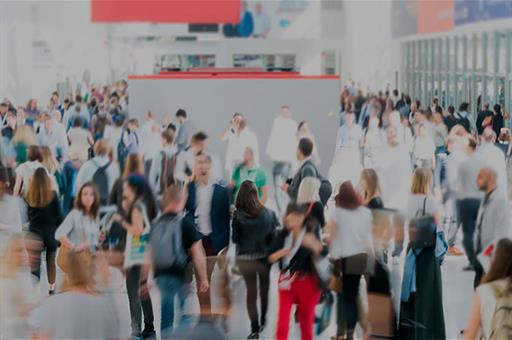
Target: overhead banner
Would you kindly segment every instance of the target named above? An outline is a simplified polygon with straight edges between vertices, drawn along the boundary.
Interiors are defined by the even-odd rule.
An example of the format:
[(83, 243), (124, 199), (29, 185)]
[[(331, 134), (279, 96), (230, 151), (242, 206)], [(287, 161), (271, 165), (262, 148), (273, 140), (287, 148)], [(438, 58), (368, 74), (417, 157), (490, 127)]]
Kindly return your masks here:
[(91, 21), (97, 23), (132, 23), (136, 22), (149, 23), (189, 23), (193, 24), (210, 23), (237, 23), (240, 21), (241, 5), (241, 0), (91, 0)]
[(455, 26), (473, 23), (492, 20), (512, 17), (512, 1), (508, 0), (455, 0)]
[(447, 32), (453, 30), (454, 26), (454, 11), (455, 7), (454, 0), (393, 0), (392, 5), (392, 36), (395, 38), (409, 35), (435, 33), (442, 32)]

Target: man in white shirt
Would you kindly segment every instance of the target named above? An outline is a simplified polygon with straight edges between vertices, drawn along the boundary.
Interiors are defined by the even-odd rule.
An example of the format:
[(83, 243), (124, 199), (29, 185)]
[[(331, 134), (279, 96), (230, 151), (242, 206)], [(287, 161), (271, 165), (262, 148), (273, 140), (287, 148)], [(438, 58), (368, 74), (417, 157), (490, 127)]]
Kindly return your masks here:
[(259, 167), (259, 150), (257, 137), (255, 133), (250, 130), (245, 119), (241, 113), (236, 113), (231, 120), (229, 125), (222, 135), (221, 139), (228, 142), (228, 146), (226, 156), (225, 168), (227, 172), (228, 178), (231, 178), (232, 171), (235, 167), (243, 162), (243, 156), (246, 149), (250, 147), (253, 151), (255, 165)]
[(281, 108), (280, 114), (275, 119), (272, 126), (267, 146), (266, 153), (273, 162), (273, 168), (272, 172), (273, 176), (274, 192), (275, 199), (278, 212), (281, 213), (286, 206), (287, 195), (279, 189), (285, 182), (289, 178), (292, 165), (295, 160), (297, 141), (296, 142), (297, 122), (292, 117), (292, 113), (288, 106), (284, 105)]
[(508, 193), (507, 176), (506, 163), (504, 153), (495, 145), (497, 136), (495, 132), (489, 127), (483, 130), (484, 131), (481, 137), (481, 145), (477, 151), (481, 159), (497, 173), (498, 179), (498, 188), (504, 192), (504, 193)]
[(149, 111), (146, 116), (145, 122), (144, 123), (139, 130), (140, 134), (140, 151), (143, 155), (145, 170), (145, 174), (148, 175), (150, 170), (152, 161), (158, 153), (159, 151), (158, 145), (161, 145), (161, 134), (160, 127), (155, 121), (155, 116), (153, 112)]
[(258, 2), (255, 6), (255, 10), (253, 16), (253, 22), (254, 26), (252, 35), (256, 38), (266, 38), (269, 33), (271, 29), (270, 21), (268, 16), (263, 12), (262, 4)]
[[(47, 146), (51, 149), (54, 156), (59, 160), (64, 159), (67, 157), (69, 147), (67, 135), (65, 130), (61, 123), (52, 118), (49, 114), (45, 112), (41, 116), (41, 120), (43, 124), (40, 127), (38, 135), (38, 141), (41, 146)], [(60, 117), (60, 114), (57, 110), (54, 114), (56, 115), (58, 113)]]
[(119, 114), (113, 117), (113, 126), (109, 125), (105, 126), (104, 136), (102, 137), (108, 141), (113, 151), (113, 158), (117, 160), (117, 150), (122, 134), (125, 121), (125, 117), (123, 114)]
[(214, 181), (218, 181), (222, 179), (222, 169), (220, 161), (218, 157), (209, 152), (205, 151), (207, 146), (207, 142), (208, 136), (203, 132), (197, 132), (192, 137), (190, 141), (190, 146), (183, 151), (178, 151), (176, 159), (175, 178), (180, 182), (186, 182), (192, 175), (193, 170), (195, 166), (196, 156), (201, 153), (207, 154), (211, 160), (211, 167), (210, 176)]

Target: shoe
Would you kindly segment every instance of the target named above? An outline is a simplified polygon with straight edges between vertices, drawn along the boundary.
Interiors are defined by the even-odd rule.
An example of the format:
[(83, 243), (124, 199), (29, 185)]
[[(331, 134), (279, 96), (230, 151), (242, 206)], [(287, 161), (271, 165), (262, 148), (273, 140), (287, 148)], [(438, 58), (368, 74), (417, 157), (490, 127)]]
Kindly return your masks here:
[(55, 293), (56, 286), (54, 282), (53, 284), (49, 284), (49, 291), (48, 289), (49, 295), (54, 295)]
[(448, 250), (448, 254), (452, 256), (462, 256), (465, 254), (455, 246), (450, 246)]
[(257, 332), (253, 332), (246, 338), (249, 339), (259, 339), (259, 333)]
[(141, 337), (144, 339), (156, 339), (156, 334), (155, 330), (150, 329), (146, 329), (142, 332)]
[(475, 271), (475, 267), (471, 264), (469, 264), (467, 265), (461, 269), (464, 271)]
[(264, 328), (265, 330), (266, 325), (266, 321), (267, 320), (263, 319), (262, 318), (261, 323), (259, 327), (259, 331), (260, 333), (263, 332)]

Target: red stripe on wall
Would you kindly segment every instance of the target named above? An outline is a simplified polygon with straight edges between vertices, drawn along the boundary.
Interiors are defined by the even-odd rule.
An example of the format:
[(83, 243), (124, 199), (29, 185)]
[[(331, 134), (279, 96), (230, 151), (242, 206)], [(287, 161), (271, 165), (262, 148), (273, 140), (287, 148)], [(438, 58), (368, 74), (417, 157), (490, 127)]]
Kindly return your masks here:
[(317, 79), (340, 79), (340, 76), (336, 75), (313, 75), (309, 76), (305, 75), (299, 75), (275, 74), (246, 75), (244, 74), (240, 75), (234, 74), (212, 75), (199, 74), (185, 73), (187, 74), (165, 75), (134, 75), (128, 76), (128, 80), (141, 80), (146, 79), (157, 80), (180, 79), (213, 79), (211, 80), (220, 79), (243, 79), (247, 80), (260, 79), (294, 79), (298, 80)]
[(139, 22), (162, 23), (237, 23), (240, 21), (241, 0), (91, 0), (91, 21), (98, 23), (118, 23)]

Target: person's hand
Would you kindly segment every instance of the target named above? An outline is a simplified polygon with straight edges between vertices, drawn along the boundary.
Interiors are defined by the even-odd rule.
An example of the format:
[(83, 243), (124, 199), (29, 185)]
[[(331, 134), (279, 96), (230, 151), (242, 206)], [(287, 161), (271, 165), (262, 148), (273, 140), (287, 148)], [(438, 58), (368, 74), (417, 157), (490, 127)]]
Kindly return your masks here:
[(283, 183), (280, 187), (282, 191), (287, 192), (289, 187), (289, 184), (285, 183), (284, 185)]
[(306, 233), (304, 236), (302, 243), (302, 246), (316, 253), (320, 253), (322, 248), (322, 246), (320, 242), (314, 235), (310, 233)]
[(151, 287), (150, 286), (147, 282), (141, 282), (139, 290), (139, 295), (142, 297), (140, 298), (147, 299), (145, 298), (149, 297), (149, 291)]
[(123, 219), (121, 215), (117, 213), (116, 213), (114, 214), (113, 214), (112, 218), (114, 222), (119, 223), (121, 223)]
[(198, 291), (199, 293), (203, 293), (207, 292), (209, 288), (209, 284), (207, 280), (200, 280), (197, 286)]
[(89, 243), (86, 241), (79, 245), (74, 247), (74, 250), (77, 251), (81, 251), (85, 250), (89, 248)]

